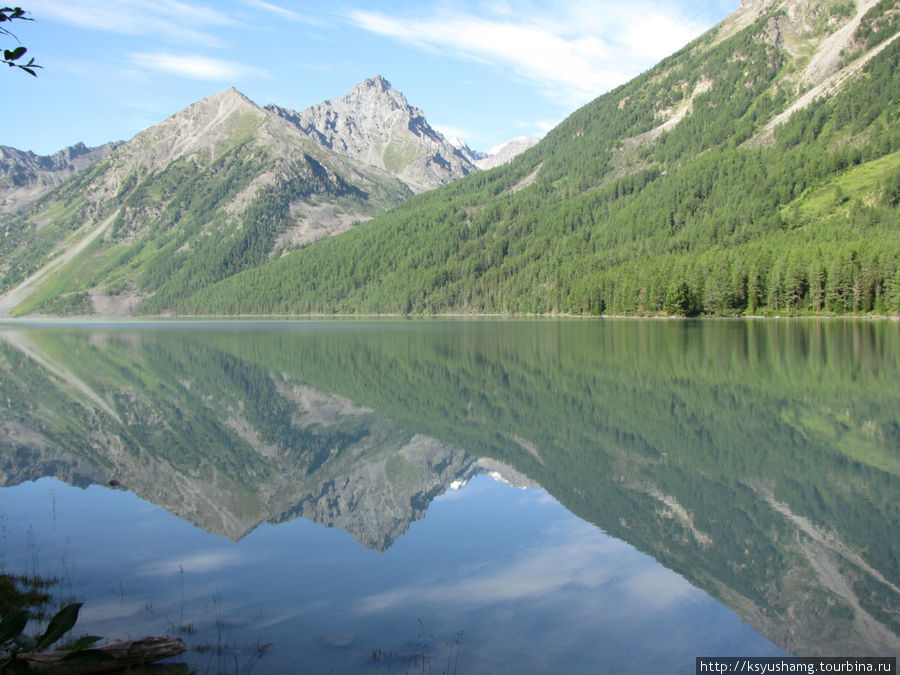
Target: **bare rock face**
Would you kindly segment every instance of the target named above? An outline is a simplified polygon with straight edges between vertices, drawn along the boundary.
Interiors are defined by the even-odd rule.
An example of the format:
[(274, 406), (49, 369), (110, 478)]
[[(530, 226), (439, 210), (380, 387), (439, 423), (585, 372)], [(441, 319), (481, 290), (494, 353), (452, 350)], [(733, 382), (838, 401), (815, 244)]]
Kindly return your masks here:
[(327, 149), (388, 171), (398, 177), (415, 192), (421, 192), (450, 182), (477, 170), (476, 166), (426, 121), (423, 111), (410, 105), (404, 95), (391, 87), (388, 81), (379, 75), (358, 84), (344, 97), (325, 101), (299, 112), (271, 105), (266, 108), (294, 124), (315, 141)]
[(224, 140), (242, 136), (253, 137), (256, 144), (263, 145), (264, 141), (260, 130), (268, 120), (266, 113), (234, 88), (231, 87), (215, 95), (210, 96), (192, 104), (156, 125), (141, 132), (121, 148), (117, 155), (118, 163), (126, 166), (129, 171), (138, 166), (142, 166), (152, 171), (165, 168), (173, 161), (192, 155), (209, 158)]
[(480, 158), (475, 162), (476, 166), (482, 170), (487, 170), (505, 164), (523, 152), (529, 149), (538, 143), (540, 139), (523, 137), (517, 137), (501, 145), (489, 150)]
[(740, 0), (737, 12), (761, 13), (773, 6), (784, 1), (782, 0)]
[(738, 11), (746, 11), (762, 7), (763, 6), (768, 3), (768, 0), (740, 0), (737, 12)]
[(318, 484), (299, 500), (296, 506), (271, 522), (301, 516), (313, 522), (346, 531), (366, 547), (383, 553), (407, 531), (412, 522), (422, 519), (434, 498), (444, 493), (455, 482), (466, 481), (478, 473), (475, 458), (461, 450), (432, 438), (416, 435), (397, 446), (386, 446), (361, 456), (343, 472), (337, 473), (329, 480)]
[(0, 146), (0, 212), (14, 212), (22, 209), (52, 189), (63, 183), (76, 173), (88, 168), (121, 145), (121, 142), (111, 142), (91, 149), (81, 142), (48, 156), (39, 156), (32, 152), (18, 150), (7, 146)]

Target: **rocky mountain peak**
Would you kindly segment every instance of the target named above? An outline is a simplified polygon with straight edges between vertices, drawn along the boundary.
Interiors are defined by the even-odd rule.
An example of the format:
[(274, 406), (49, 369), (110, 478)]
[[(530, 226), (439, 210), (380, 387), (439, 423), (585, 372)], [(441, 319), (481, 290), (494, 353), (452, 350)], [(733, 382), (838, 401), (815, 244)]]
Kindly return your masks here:
[(510, 161), (515, 157), (537, 144), (540, 139), (520, 136), (510, 140), (483, 153), (475, 162), (479, 169), (486, 170), (506, 163)]
[(376, 74), (373, 78), (366, 79), (356, 85), (351, 92), (351, 94), (361, 94), (373, 91), (382, 92), (387, 92), (393, 89), (391, 83), (380, 74)]
[(203, 100), (209, 102), (216, 102), (220, 105), (227, 104), (242, 106), (243, 105), (249, 106), (255, 109), (260, 109), (257, 105), (238, 90), (232, 86), (222, 91)]
[(740, 0), (737, 11), (757, 11), (774, 4), (781, 0)]
[(474, 164), (429, 125), (422, 110), (409, 104), (405, 96), (379, 74), (356, 84), (347, 95), (312, 106), (300, 112), (272, 105), (265, 108), (292, 123), (316, 142), (327, 149), (388, 171), (398, 177), (415, 192), (421, 192), (447, 183), (477, 170)]
[(234, 88), (230, 88), (194, 103), (174, 114), (159, 124), (138, 134), (120, 150), (120, 155), (131, 158), (129, 169), (140, 164), (155, 170), (166, 166), (177, 158), (198, 153), (208, 154), (223, 140), (233, 138), (262, 123), (267, 116), (263, 110)]
[(216, 115), (229, 114), (236, 111), (248, 112), (262, 116), (263, 112), (261, 108), (234, 87), (230, 87), (222, 91), (200, 100), (172, 116), (170, 119), (186, 118), (195, 119), (197, 115), (210, 114)]

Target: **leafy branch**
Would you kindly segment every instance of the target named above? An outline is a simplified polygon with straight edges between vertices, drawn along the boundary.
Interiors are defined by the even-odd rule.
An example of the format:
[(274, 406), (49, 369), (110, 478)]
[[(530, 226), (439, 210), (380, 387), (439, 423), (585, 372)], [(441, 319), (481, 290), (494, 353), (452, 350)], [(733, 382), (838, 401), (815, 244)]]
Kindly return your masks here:
[[(60, 639), (74, 627), (82, 602), (65, 606), (53, 617), (42, 635), (33, 637), (23, 633), (30, 618), (30, 613), (26, 610), (10, 611), (0, 622), (0, 672), (26, 673), (31, 671), (27, 658), (18, 658), (23, 652), (26, 657), (45, 650)], [(102, 638), (95, 636), (86, 636), (79, 639), (69, 646), (62, 660), (67, 666), (111, 659), (108, 653), (90, 647)]]
[[(16, 67), (36, 77), (35, 69), (43, 67), (35, 64), (33, 56), (26, 64), (18, 61), (24, 57), (27, 52), (27, 48), (21, 45), (13, 49), (3, 49), (3, 55), (2, 62), (11, 67)], [(15, 20), (34, 21), (29, 17), (25, 16), (25, 11), (20, 7), (4, 7), (0, 9), (0, 24)], [(0, 35), (10, 36), (18, 42), (18, 38), (9, 30), (5, 26), (0, 25)]]

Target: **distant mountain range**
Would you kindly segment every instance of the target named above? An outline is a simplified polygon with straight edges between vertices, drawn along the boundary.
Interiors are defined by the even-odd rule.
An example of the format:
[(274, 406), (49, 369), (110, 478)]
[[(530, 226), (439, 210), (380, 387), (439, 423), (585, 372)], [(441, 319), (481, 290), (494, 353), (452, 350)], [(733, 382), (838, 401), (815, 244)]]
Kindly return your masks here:
[(510, 161), (518, 155), (536, 145), (540, 139), (519, 136), (513, 139), (491, 149), (483, 153), (474, 152), (465, 147), (469, 154), (474, 157), (474, 163), (480, 170), (486, 170), (500, 166)]
[[(895, 0), (745, 0), (729, 18), (649, 71), (574, 112), (539, 143), (519, 153), (529, 142), (509, 146), (514, 159), (489, 172), (478, 171), (493, 160), (443, 137), (380, 75), (361, 83), (346, 96), (297, 112), (273, 106), (260, 108), (232, 89), (200, 102), (132, 139), (15, 214), (0, 219), (0, 314), (111, 315), (255, 315), (327, 313), (471, 313), (744, 315), (900, 313), (900, 72), (900, 11)], [(21, 194), (6, 199), (20, 208), (28, 201)]]
[[(420, 109), (414, 107), (380, 75), (359, 84), (347, 95), (297, 112), (273, 105), (261, 108), (232, 88), (196, 103), (130, 140), (88, 149), (82, 143), (47, 157), (0, 146), (0, 223), (4, 228), (1, 289), (9, 292), (0, 299), (0, 316), (20, 304), (40, 313), (120, 315), (163, 312), (172, 301), (220, 279), (352, 227), (420, 192), (432, 189), (479, 170), (478, 163), (507, 161), (528, 144), (519, 140), (492, 155), (455, 147), (429, 125)], [(97, 263), (104, 267), (103, 283), (95, 274), (87, 289), (77, 277)]]
[(40, 156), (5, 146), (0, 146), (0, 212), (11, 213), (17, 211), (52, 189), (60, 185), (75, 174), (87, 168), (104, 157), (119, 146), (122, 142), (112, 142), (96, 148), (88, 148), (82, 142), (49, 156)]
[[(474, 172), (499, 166), (537, 143), (537, 138), (518, 137), (485, 152), (473, 151), (460, 139), (448, 139), (430, 126), (421, 110), (410, 105), (405, 97), (379, 74), (358, 84), (346, 96), (318, 104), (298, 112), (271, 103), (264, 108), (292, 123), (306, 136), (328, 150), (382, 169), (398, 177), (416, 193), (435, 188)], [(123, 141), (116, 141), (91, 149), (80, 143), (46, 157), (0, 145), (0, 213), (13, 214), (123, 145)]]

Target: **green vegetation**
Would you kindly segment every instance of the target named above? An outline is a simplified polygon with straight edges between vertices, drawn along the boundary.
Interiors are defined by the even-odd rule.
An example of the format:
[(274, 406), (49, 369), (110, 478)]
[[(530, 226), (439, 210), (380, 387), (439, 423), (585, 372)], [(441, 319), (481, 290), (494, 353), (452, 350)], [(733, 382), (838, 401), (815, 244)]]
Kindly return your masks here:
[(399, 142), (390, 142), (384, 150), (383, 157), (384, 165), (388, 171), (395, 172), (399, 172), (406, 168), (417, 156), (420, 151), (413, 146), (405, 146)]
[(37, 610), (40, 614), (53, 597), (46, 590), (58, 583), (58, 579), (44, 578), (26, 575), (18, 575), (0, 571), (0, 617), (4, 617), (20, 610), (25, 609)]
[[(900, 93), (900, 44), (894, 42), (868, 63), (863, 74), (835, 97), (819, 99), (777, 127), (773, 144), (758, 140), (763, 128), (785, 104), (787, 95), (780, 77), (791, 67), (785, 52), (760, 38), (767, 16), (714, 47), (707, 36), (659, 64), (656, 68), (580, 109), (516, 162), (422, 195), (354, 230), (216, 284), (170, 306), (185, 314), (418, 313), (457, 312), (726, 315), (759, 314), (884, 314), (900, 312), (900, 217), (896, 197), (896, 176), (900, 166), (900, 126), (896, 102)], [(692, 112), (670, 130), (650, 133), (661, 122), (657, 111), (688, 106)]]
[(852, 62), (865, 51), (873, 48), (896, 34), (900, 28), (900, 2), (896, 0), (879, 0), (863, 17), (853, 36), (853, 44), (857, 47), (842, 56), (842, 65)]
[(94, 216), (100, 222), (108, 213), (104, 210), (96, 210), (90, 206), (84, 194), (91, 182), (106, 169), (107, 161), (101, 161), (94, 167), (77, 175), (54, 192), (54, 198), (45, 197), (37, 202), (32, 220), (24, 216), (2, 221), (4, 235), (0, 241), (0, 292), (5, 292), (25, 279), (38, 269), (50, 258), (61, 252), (60, 242), (71, 242), (72, 235)]
[[(207, 163), (198, 155), (179, 159), (157, 173), (133, 172), (123, 180), (115, 200), (121, 205), (117, 211), (97, 215), (115, 216), (106, 236), (99, 238), (51, 277), (16, 310), (21, 314), (38, 313), (65, 315), (91, 314), (92, 304), (87, 290), (99, 287), (111, 294), (134, 293), (146, 298), (138, 311), (150, 314), (166, 311), (183, 296), (266, 261), (275, 247), (276, 237), (292, 226), (291, 204), (300, 201), (314, 203), (324, 197), (356, 213), (375, 213), (404, 196), (376, 186), (375, 194), (367, 194), (308, 154), (301, 154), (267, 187), (262, 188), (238, 214), (228, 205), (261, 174), (272, 170), (275, 160), (245, 137)], [(54, 224), (35, 232), (24, 217), (14, 223), (20, 233), (9, 241), (5, 289), (21, 281), (44, 261), (33, 252), (50, 252), (63, 231), (76, 230), (89, 215), (83, 197), (67, 198), (79, 190), (69, 183), (42, 203), (46, 219)], [(82, 189), (104, 171), (101, 167), (77, 180)]]
[[(40, 671), (44, 669), (31, 668), (28, 660), (20, 657), (20, 653), (35, 653), (45, 651), (74, 628), (82, 603), (74, 603), (64, 607), (50, 619), (45, 630), (40, 635), (32, 636), (24, 633), (31, 616), (27, 609), (12, 609), (4, 614), (0, 623), (0, 672), (25, 673)], [(65, 657), (61, 659), (61, 664), (72, 667), (92, 665), (111, 659), (109, 655), (103, 651), (90, 648), (103, 638), (96, 636), (85, 636), (77, 640), (67, 647)]]

